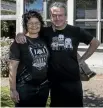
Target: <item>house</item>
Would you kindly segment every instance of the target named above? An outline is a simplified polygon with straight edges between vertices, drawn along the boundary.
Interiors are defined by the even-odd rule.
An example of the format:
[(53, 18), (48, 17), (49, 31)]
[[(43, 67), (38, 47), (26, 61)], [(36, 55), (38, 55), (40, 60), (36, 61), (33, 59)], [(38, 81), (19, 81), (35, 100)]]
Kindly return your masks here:
[[(61, 0), (67, 4), (67, 23), (71, 25), (74, 25), (79, 26), (87, 30), (88, 31), (100, 41), (101, 43), (97, 50), (93, 55), (93, 56), (89, 58), (86, 62), (88, 65), (92, 70), (96, 70), (97, 73), (103, 73), (103, 0), (69, 0)], [(23, 31), (22, 24), (22, 14), (28, 9), (38, 9), (41, 13), (43, 17), (44, 21), (46, 25), (50, 25), (49, 12), (48, 14), (49, 9), (50, 8), (48, 8), (52, 0), (34, 0), (34, 2), (32, 1), (33, 2), (27, 2), (28, 0), (16, 0), (16, 14), (14, 15), (1, 15), (1, 20), (15, 20), (16, 22), (16, 34)], [(79, 46), (78, 52), (79, 52), (81, 56), (86, 50), (89, 47), (84, 44), (81, 43)], [(15, 10), (13, 6), (11, 9), (11, 10), (13, 9)], [(41, 3), (39, 2), (41, 1)], [(34, 3), (34, 5), (32, 4)]]

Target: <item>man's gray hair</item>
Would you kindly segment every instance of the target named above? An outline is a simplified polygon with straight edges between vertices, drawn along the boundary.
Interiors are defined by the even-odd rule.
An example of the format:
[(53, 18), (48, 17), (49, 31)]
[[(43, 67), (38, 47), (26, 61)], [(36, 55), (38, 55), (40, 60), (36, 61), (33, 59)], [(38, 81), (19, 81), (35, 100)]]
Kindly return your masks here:
[(67, 5), (66, 7), (65, 3), (61, 2), (54, 2), (50, 5), (49, 9), (50, 11), (52, 7), (64, 8), (65, 12), (65, 15), (67, 15)]

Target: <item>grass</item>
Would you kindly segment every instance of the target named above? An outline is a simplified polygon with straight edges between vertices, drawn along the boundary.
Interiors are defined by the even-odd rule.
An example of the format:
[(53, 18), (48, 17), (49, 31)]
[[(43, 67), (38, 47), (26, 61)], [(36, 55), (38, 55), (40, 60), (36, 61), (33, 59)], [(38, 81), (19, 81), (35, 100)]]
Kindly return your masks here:
[(1, 107), (14, 107), (14, 103), (13, 102), (10, 98), (9, 92), (9, 88), (7, 87), (1, 87)]
[[(10, 92), (8, 87), (1, 87), (1, 107), (14, 107), (14, 103), (13, 102), (10, 98), (9, 92)], [(49, 97), (47, 102), (46, 107), (49, 107), (50, 101), (50, 97)]]

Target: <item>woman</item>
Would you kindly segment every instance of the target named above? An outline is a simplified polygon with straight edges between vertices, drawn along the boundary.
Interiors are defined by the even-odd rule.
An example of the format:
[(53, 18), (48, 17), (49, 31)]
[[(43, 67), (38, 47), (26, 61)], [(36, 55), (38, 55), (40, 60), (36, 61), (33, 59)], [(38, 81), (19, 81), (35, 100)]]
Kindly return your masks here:
[(23, 44), (19, 44), (14, 41), (10, 48), (10, 73), (9, 77), (10, 83), (10, 91), (11, 99), (15, 102), (15, 106), (18, 107), (45, 107), (49, 92), (47, 77), (47, 67), (48, 55), (48, 51), (46, 46), (42, 39), (40, 38), (41, 36), (41, 31), (44, 23), (43, 22), (41, 15), (35, 11), (31, 10), (30, 11), (24, 14), (23, 17), (23, 24), (24, 28), (26, 31), (26, 37), (27, 43)]

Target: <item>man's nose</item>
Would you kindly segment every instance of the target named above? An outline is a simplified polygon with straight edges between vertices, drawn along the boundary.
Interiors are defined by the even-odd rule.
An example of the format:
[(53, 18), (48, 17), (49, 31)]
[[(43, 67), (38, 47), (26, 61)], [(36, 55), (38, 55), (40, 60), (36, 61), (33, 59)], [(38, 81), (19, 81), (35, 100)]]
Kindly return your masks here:
[(61, 19), (60, 18), (59, 15), (56, 16), (57, 20)]

